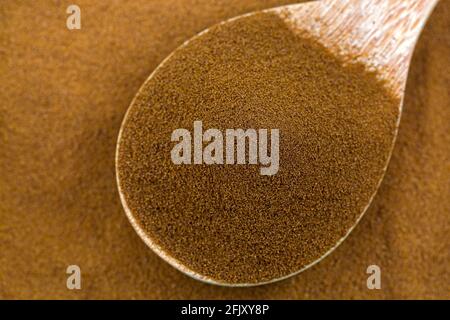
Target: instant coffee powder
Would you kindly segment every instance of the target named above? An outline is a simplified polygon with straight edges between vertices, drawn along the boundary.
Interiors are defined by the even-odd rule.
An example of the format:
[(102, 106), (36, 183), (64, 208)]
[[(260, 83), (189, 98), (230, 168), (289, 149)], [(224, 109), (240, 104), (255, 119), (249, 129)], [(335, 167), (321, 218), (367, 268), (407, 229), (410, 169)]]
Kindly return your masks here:
[[(119, 186), (127, 211), (156, 251), (175, 264), (205, 280), (231, 284), (262, 283), (285, 277), (302, 269), (320, 259), (347, 235), (369, 203), (383, 175), (393, 143), (399, 102), (372, 73), (366, 71), (362, 65), (345, 63), (316, 41), (294, 33), (283, 19), (272, 13), (260, 13), (250, 18), (239, 19), (217, 26), (178, 49), (149, 79), (140, 90), (128, 113), (119, 139), (117, 165)], [(202, 136), (207, 129), (226, 132), (239, 129), (243, 132), (279, 132), (277, 149), (273, 148), (274, 141), (264, 136), (245, 136), (245, 161), (233, 164), (222, 159), (229, 157), (228, 142), (220, 132), (219, 160), (212, 164), (196, 161), (194, 148), (205, 156), (209, 143)], [(279, 157), (275, 173), (268, 175), (261, 174), (261, 165), (251, 165), (252, 141), (255, 149), (262, 138), (270, 145), (272, 160), (276, 150)], [(176, 163), (171, 156), (181, 139), (185, 147)], [(239, 150), (232, 150), (239, 159)]]
[[(0, 131), (3, 151), (0, 155), (0, 221), (0, 297), (7, 299), (29, 298), (48, 299), (303, 299), (412, 299), (434, 298), (448, 299), (449, 229), (448, 145), (450, 52), (450, 1), (440, 2), (421, 36), (411, 66), (399, 134), (385, 179), (372, 204), (362, 220), (342, 245), (316, 266), (288, 280), (264, 286), (245, 288), (229, 288), (207, 285), (187, 277), (170, 266), (145, 246), (128, 223), (116, 191), (114, 167), (114, 154), (120, 122), (128, 105), (145, 78), (173, 50), (196, 33), (222, 20), (259, 9), (285, 4), (289, 1), (260, 0), (153, 0), (103, 3), (79, 0), (84, 22), (81, 31), (68, 32), (64, 24), (66, 4), (50, 2), (5, 2), (0, 10), (2, 52), (7, 73), (0, 74), (3, 89), (0, 93), (2, 120)], [(82, 268), (82, 290), (67, 290), (65, 269), (74, 262)], [(380, 265), (382, 273), (382, 290), (368, 290), (366, 268), (371, 264)]]

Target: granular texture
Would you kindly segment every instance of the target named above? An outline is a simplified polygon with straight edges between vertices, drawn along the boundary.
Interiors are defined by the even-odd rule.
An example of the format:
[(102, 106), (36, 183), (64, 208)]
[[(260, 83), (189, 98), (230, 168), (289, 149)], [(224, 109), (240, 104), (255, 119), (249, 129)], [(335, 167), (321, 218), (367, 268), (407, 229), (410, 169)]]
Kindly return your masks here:
[[(216, 281), (231, 283), (258, 283), (287, 276), (317, 260), (333, 247), (354, 225), (375, 192), (383, 173), (392, 147), (400, 100), (391, 97), (374, 75), (365, 71), (362, 65), (343, 66), (343, 62), (313, 40), (296, 35), (277, 14), (260, 13), (217, 26), (176, 51), (157, 71), (140, 91), (127, 116), (118, 151), (118, 173), (121, 187), (128, 206), (153, 242), (189, 269)], [(201, 119), (204, 128), (280, 129), (279, 172), (272, 176), (260, 176), (258, 165), (173, 165), (171, 158), (171, 132), (180, 127), (193, 131), (193, 122)]]
[[(287, 280), (269, 285), (249, 288), (224, 288), (201, 283), (186, 276), (166, 263), (145, 246), (126, 219), (116, 189), (114, 155), (119, 127), (127, 107), (144, 80), (167, 55), (196, 33), (224, 19), (257, 9), (289, 3), (285, 1), (232, 0), (228, 1), (196, 0), (171, 0), (99, 2), (77, 0), (82, 12), (82, 31), (68, 31), (65, 27), (65, 8), (72, 3), (43, 1), (21, 2), (4, 1), (0, 7), (0, 189), (0, 298), (76, 298), (207, 299), (314, 299), (327, 298), (356, 299), (433, 298), (450, 299), (449, 215), (450, 211), (449, 164), (450, 80), (450, 1), (442, 0), (437, 6), (418, 43), (410, 70), (398, 139), (383, 183), (367, 213), (346, 241), (328, 257), (312, 268)], [(82, 269), (82, 291), (69, 291), (66, 287), (66, 267), (77, 263)], [(366, 268), (372, 264), (380, 265), (382, 272), (382, 290), (368, 290)]]

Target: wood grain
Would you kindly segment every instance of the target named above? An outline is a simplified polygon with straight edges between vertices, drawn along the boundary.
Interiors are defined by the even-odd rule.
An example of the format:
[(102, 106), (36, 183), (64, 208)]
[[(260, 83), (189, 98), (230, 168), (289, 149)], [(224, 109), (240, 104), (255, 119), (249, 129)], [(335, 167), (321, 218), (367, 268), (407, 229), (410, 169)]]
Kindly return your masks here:
[(274, 9), (274, 11), (281, 15), (296, 32), (305, 32), (317, 38), (322, 44), (343, 56), (348, 57), (350, 61), (356, 61), (361, 62), (367, 66), (369, 70), (378, 71), (381, 78), (386, 81), (393, 91), (399, 98), (403, 95), (411, 57), (420, 32), (438, 0), (324, 0), (303, 4), (291, 5)]

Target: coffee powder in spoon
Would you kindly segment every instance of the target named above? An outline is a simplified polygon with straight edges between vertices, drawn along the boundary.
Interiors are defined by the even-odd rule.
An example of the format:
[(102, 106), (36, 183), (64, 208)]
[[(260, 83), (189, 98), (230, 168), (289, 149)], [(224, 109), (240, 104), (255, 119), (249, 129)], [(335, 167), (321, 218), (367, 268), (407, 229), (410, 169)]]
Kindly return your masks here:
[[(119, 187), (128, 213), (143, 237), (164, 256), (195, 277), (216, 283), (235, 284), (258, 284), (282, 278), (297, 272), (317, 261), (337, 245), (356, 223), (370, 201), (383, 175), (393, 143), (400, 103), (372, 73), (366, 71), (363, 65), (346, 63), (313, 39), (295, 34), (280, 17), (270, 13), (261, 13), (256, 15), (217, 26), (178, 49), (147, 81), (136, 96), (123, 125), (118, 147), (117, 164)], [(235, 128), (279, 129), (279, 170), (273, 176), (260, 175), (260, 166), (221, 164), (217, 165), (193, 164), (175, 165), (170, 156), (175, 143), (171, 139), (172, 132), (181, 128), (193, 132), (194, 121), (201, 121), (204, 129), (214, 128), (224, 131)]]

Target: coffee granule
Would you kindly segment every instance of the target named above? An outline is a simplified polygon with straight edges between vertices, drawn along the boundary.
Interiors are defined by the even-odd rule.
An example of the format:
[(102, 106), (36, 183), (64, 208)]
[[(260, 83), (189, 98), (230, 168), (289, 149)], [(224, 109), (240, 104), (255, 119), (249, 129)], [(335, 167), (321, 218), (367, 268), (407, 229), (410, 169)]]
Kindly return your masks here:
[[(440, 1), (425, 28), (416, 48), (409, 75), (399, 136), (383, 183), (367, 213), (344, 243), (319, 264), (296, 276), (274, 284), (249, 288), (226, 288), (204, 284), (188, 277), (173, 268), (148, 249), (128, 223), (116, 192), (114, 156), (118, 130), (126, 108), (145, 78), (171, 51), (198, 32), (225, 19), (255, 10), (288, 3), (281, 0), (146, 0), (103, 2), (77, 0), (82, 12), (82, 31), (69, 32), (64, 25), (66, 4), (47, 1), (4, 2), (0, 8), (0, 70), (0, 100), (0, 135), (2, 150), (0, 158), (0, 297), (4, 299), (36, 298), (78, 299), (354, 299), (449, 298), (450, 271), (449, 236), (450, 193), (448, 164), (450, 157), (448, 126), (450, 119), (450, 32), (450, 1)], [(65, 269), (74, 262), (81, 267), (83, 278), (82, 290), (67, 290)], [(372, 264), (380, 265), (382, 272), (382, 290), (367, 290), (365, 269)]]
[[(187, 268), (212, 280), (230, 283), (258, 283), (284, 277), (301, 269), (323, 256), (350, 230), (369, 202), (382, 176), (392, 145), (400, 100), (391, 96), (373, 74), (365, 71), (363, 66), (358, 64), (344, 66), (343, 62), (314, 40), (296, 35), (279, 16), (271, 13), (259, 14), (216, 26), (212, 30), (179, 49), (157, 71), (140, 91), (126, 118), (118, 151), (118, 174), (127, 205), (151, 240)], [(174, 143), (170, 140), (172, 131), (178, 128), (186, 128), (191, 131), (195, 120), (202, 120), (204, 128), (255, 128), (280, 129), (279, 172), (273, 176), (260, 176), (259, 166), (237, 165), (173, 165), (170, 156)]]

